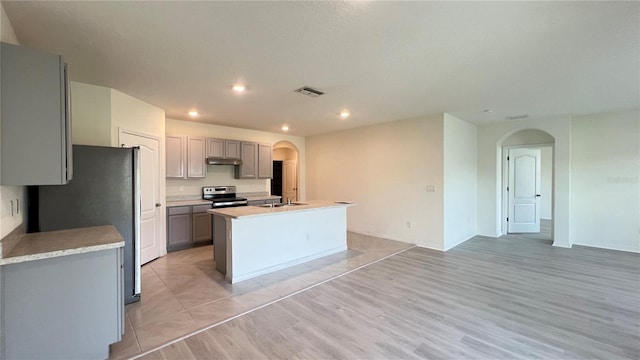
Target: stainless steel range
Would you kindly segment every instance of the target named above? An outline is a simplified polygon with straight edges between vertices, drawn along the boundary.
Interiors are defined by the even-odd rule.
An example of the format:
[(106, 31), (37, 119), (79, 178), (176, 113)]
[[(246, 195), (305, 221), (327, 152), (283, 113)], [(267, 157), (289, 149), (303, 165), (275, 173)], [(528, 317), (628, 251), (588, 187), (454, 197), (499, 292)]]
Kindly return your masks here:
[(237, 197), (236, 192), (236, 186), (213, 186), (211, 187), (202, 187), (202, 197), (204, 200), (208, 200), (212, 201), (212, 208), (223, 208), (228, 207), (247, 206), (248, 202), (246, 198)]

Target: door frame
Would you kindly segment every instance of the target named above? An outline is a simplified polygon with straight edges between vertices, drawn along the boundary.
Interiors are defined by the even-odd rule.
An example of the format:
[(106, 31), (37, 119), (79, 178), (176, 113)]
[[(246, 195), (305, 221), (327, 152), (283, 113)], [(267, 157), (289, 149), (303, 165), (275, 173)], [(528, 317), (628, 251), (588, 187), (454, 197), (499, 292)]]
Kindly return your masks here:
[[(131, 135), (157, 140), (159, 145), (158, 164), (158, 202), (163, 205), (159, 208), (166, 208), (165, 197), (165, 159), (163, 155), (164, 153), (164, 138), (156, 135), (126, 128), (119, 126), (118, 129), (118, 139), (117, 146), (119, 147), (123, 146), (120, 140), (122, 134), (125, 133)], [(156, 220), (159, 224), (158, 235), (159, 236), (158, 241), (164, 244), (160, 250), (159, 257), (164, 257), (167, 253), (166, 219), (166, 210), (160, 212), (156, 207)]]
[[(287, 140), (280, 140), (275, 142), (272, 148), (272, 152), (277, 149), (284, 148), (289, 149), (297, 153), (296, 169), (296, 195), (297, 201), (303, 201), (306, 199), (301, 198), (300, 193), (301, 195), (301, 179), (302, 175), (301, 172), (302, 160), (301, 156), (302, 156), (301, 152), (296, 145), (291, 142)], [(284, 169), (284, 163), (283, 166)]]
[(502, 204), (501, 203), (502, 208), (501, 231), (502, 234), (508, 234), (508, 227), (507, 218), (509, 214), (509, 194), (506, 189), (509, 183), (509, 165), (507, 159), (510, 149), (523, 148), (540, 149), (548, 147), (551, 147), (552, 151), (552, 170), (551, 179), (552, 183), (551, 202), (552, 215), (551, 217), (552, 227), (551, 225), (552, 231), (551, 238), (554, 239), (553, 223), (555, 219), (554, 209), (555, 199), (555, 143), (542, 143), (540, 144), (516, 145), (506, 145), (501, 147), (502, 167), (502, 177), (500, 180)]

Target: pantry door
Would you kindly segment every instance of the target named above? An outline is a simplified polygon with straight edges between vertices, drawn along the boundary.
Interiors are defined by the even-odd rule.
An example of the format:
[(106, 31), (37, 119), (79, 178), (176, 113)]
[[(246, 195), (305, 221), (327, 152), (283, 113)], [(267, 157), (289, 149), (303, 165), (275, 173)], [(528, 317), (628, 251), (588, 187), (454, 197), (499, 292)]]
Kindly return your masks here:
[(139, 237), (140, 239), (140, 261), (141, 265), (162, 256), (166, 245), (162, 237), (161, 227), (163, 223), (161, 217), (165, 215), (160, 198), (160, 175), (159, 171), (161, 158), (160, 154), (161, 144), (161, 140), (157, 137), (141, 133), (121, 129), (119, 133), (119, 141), (122, 147), (139, 147), (139, 157), (140, 211)]

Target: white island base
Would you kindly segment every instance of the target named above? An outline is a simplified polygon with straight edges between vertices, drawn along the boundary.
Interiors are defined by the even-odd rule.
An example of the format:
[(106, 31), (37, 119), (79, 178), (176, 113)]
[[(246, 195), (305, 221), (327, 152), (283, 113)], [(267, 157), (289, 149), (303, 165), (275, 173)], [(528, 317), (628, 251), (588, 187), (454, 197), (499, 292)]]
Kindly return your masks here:
[(354, 204), (326, 202), (309, 202), (304, 205), (276, 208), (247, 207), (209, 210), (214, 216), (214, 247), (216, 266), (218, 270), (225, 274), (225, 279), (232, 283), (248, 279), (328, 255), (347, 250), (346, 227), (346, 208)]

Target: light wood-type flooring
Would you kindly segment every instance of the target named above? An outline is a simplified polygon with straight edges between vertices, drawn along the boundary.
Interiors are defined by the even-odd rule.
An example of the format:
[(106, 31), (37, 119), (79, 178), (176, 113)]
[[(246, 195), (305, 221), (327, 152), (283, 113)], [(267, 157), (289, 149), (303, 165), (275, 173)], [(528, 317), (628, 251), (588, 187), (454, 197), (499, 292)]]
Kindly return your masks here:
[(415, 247), (293, 295), (144, 355), (142, 359), (264, 359), (268, 358), (357, 359), (633, 359), (640, 359), (640, 255), (578, 246), (571, 249), (553, 247), (550, 240), (532, 239), (522, 235), (509, 235), (497, 239), (477, 236), (449, 251), (443, 252)]
[(247, 312), (281, 298), (408, 248), (413, 245), (348, 232), (348, 250), (235, 284), (229, 284), (215, 268), (212, 245), (175, 252), (142, 266), (142, 281), (141, 302), (126, 305), (125, 334), (121, 342), (111, 345), (111, 359), (125, 359), (157, 347), (167, 342), (224, 320)]

